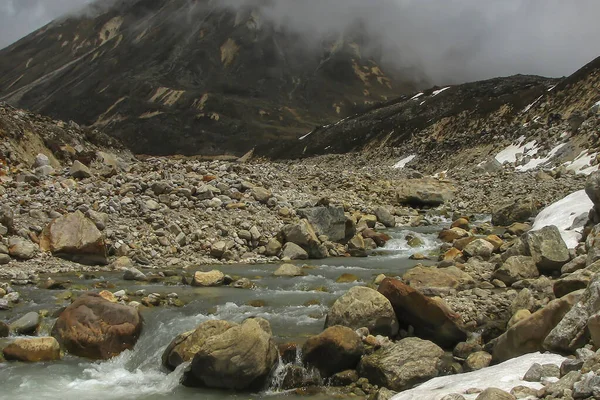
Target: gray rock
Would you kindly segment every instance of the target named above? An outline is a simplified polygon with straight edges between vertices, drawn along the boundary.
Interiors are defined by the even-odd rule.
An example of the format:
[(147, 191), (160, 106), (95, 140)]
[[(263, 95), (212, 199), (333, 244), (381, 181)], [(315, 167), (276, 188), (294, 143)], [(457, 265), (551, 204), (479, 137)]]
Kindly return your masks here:
[(377, 218), (378, 221), (388, 228), (395, 227), (396, 223), (395, 219), (391, 212), (386, 208), (384, 207), (378, 207), (374, 209), (374, 213)]
[(0, 265), (5, 265), (11, 262), (11, 258), (8, 254), (0, 253)]
[(439, 400), (465, 400), (465, 397), (459, 394), (455, 393), (451, 394), (446, 395)]
[(41, 153), (36, 156), (34, 161), (33, 168), (48, 166), (50, 165), (50, 161), (48, 157), (44, 154), (41, 154)]
[(382, 348), (370, 355), (363, 356), (358, 367), (359, 375), (368, 379), (371, 384), (382, 386), (397, 391), (402, 391), (410, 388), (417, 384), (438, 376), (440, 361), (445, 352), (432, 342), (416, 338), (407, 338)]
[(463, 249), (463, 253), (470, 257), (475, 257), (477, 256), (482, 258), (487, 261), (491, 256), (494, 250), (494, 246), (486, 240), (482, 239), (476, 239), (470, 243)]
[(133, 281), (147, 281), (147, 279), (146, 275), (137, 269), (135, 268), (129, 268), (125, 270), (123, 277), (124, 280)]
[(271, 238), (268, 242), (265, 249), (265, 255), (268, 256), (273, 257), (271, 256), (276, 256), (280, 253), (282, 248), (282, 244), (276, 239), (275, 238)]
[(346, 238), (346, 218), (342, 207), (332, 206), (326, 207), (317, 207), (298, 209), (297, 213), (300, 217), (308, 220), (318, 237), (322, 235), (327, 236), (330, 241), (339, 242)]
[(476, 400), (516, 400), (515, 396), (500, 389), (496, 388), (487, 388), (477, 396)]
[(262, 187), (256, 186), (251, 189), (251, 194), (253, 198), (257, 201), (261, 203), (266, 204), (271, 197), (272, 197), (272, 193), (268, 190)]
[(539, 272), (532, 257), (524, 256), (512, 256), (505, 261), (500, 268), (495, 271), (493, 275), (493, 279), (498, 279), (507, 285), (511, 285), (519, 280), (535, 278), (539, 277)]
[(272, 274), (275, 276), (280, 276), (293, 277), (300, 276), (304, 275), (303, 269), (292, 264), (283, 264)]
[(292, 242), (287, 242), (283, 247), (281, 254), (281, 259), (298, 260), (305, 260), (309, 258), (308, 254), (303, 248)]
[(570, 259), (570, 253), (556, 226), (548, 226), (536, 231), (530, 231), (525, 236), (525, 242), (529, 253), (533, 258), (539, 271), (543, 273), (552, 273), (560, 270)]
[(81, 161), (75, 160), (77, 161), (74, 161), (70, 169), (70, 175), (75, 178), (78, 179), (82, 179), (89, 178), (93, 175), (92, 174), (89, 168), (80, 162)]
[(593, 398), (597, 398), (596, 395), (600, 394), (600, 377), (593, 372), (588, 372), (582, 376), (581, 380), (573, 384), (573, 398), (588, 398), (593, 396)]
[(18, 259), (27, 260), (31, 259), (35, 257), (38, 251), (39, 247), (35, 244), (27, 240), (20, 237), (11, 237), (9, 240), (9, 252), (10, 256)]
[(492, 224), (499, 226), (508, 226), (514, 223), (521, 222), (527, 222), (537, 211), (534, 200), (530, 198), (525, 199), (509, 200), (492, 211)]
[(12, 332), (18, 335), (27, 335), (35, 333), (36, 330), (40, 322), (40, 318), (38, 312), (30, 312), (12, 322), (9, 325), (11, 332)]
[(434, 179), (410, 179), (397, 182), (396, 200), (399, 204), (415, 206), (438, 206), (453, 199), (456, 188), (450, 183)]
[(375, 290), (365, 287), (356, 286), (352, 288), (335, 302), (328, 313), (325, 323), (325, 327), (340, 325), (349, 327), (353, 329), (358, 329), (364, 327), (368, 328), (370, 333), (374, 335), (395, 336), (399, 329), (398, 321), (393, 308), (389, 300), (380, 293)]

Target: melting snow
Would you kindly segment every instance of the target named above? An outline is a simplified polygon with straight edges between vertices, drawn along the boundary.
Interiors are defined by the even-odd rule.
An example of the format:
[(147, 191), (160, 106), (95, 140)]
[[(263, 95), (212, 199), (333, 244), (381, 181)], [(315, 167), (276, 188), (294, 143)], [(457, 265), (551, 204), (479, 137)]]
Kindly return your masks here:
[(547, 90), (549, 92), (553, 90), (556, 86), (557, 85), (554, 85)]
[(598, 166), (591, 166), (590, 164), (596, 157), (598, 153), (585, 154), (588, 152), (584, 150), (578, 155), (574, 161), (563, 164), (567, 167), (567, 170), (573, 171), (577, 174), (589, 175), (593, 172), (598, 170)]
[(526, 138), (523, 136), (516, 140), (516, 144), (512, 144), (497, 154), (495, 158), (501, 164), (507, 163), (512, 163), (516, 162), (517, 158), (517, 154), (522, 154), (528, 156), (532, 156), (537, 154), (538, 149), (536, 145), (537, 142), (535, 140), (529, 142), (524, 145), (522, 143)]
[(432, 93), (432, 96), (436, 96), (441, 93), (449, 89), (451, 87), (445, 87), (445, 88), (437, 90)]
[(411, 390), (406, 391), (394, 396), (391, 400), (439, 400), (447, 394), (457, 393), (461, 394), (468, 400), (474, 400), (479, 394), (466, 395), (464, 391), (473, 388), (485, 389), (489, 387), (495, 387), (507, 391), (517, 386), (525, 386), (536, 389), (542, 388), (541, 383), (523, 381), (522, 378), (528, 370), (535, 363), (560, 365), (566, 358), (553, 354), (546, 354), (535, 353), (522, 356), (491, 367), (485, 368), (481, 370), (464, 374), (447, 376), (435, 378)]
[(534, 222), (532, 230), (538, 230), (546, 226), (553, 225), (558, 227), (562, 237), (569, 248), (575, 248), (581, 238), (581, 226), (573, 230), (569, 230), (576, 218), (583, 214), (587, 214), (594, 205), (587, 195), (584, 189), (571, 194), (547, 207), (539, 213)]
[(560, 150), (567, 145), (567, 143), (563, 143), (558, 145), (551, 150), (546, 157), (536, 158), (532, 158), (527, 164), (517, 167), (516, 170), (522, 172), (532, 170), (541, 166), (545, 164), (555, 157)]
[(413, 96), (410, 100), (415, 100), (422, 96), (424, 93), (422, 92), (420, 93), (419, 93)]
[(310, 132), (303, 136), (298, 139), (299, 140), (303, 140), (309, 136), (314, 132), (314, 130)]
[(406, 165), (414, 159), (416, 158), (416, 155), (411, 155), (397, 162), (393, 167), (393, 168), (400, 169), (404, 168)]

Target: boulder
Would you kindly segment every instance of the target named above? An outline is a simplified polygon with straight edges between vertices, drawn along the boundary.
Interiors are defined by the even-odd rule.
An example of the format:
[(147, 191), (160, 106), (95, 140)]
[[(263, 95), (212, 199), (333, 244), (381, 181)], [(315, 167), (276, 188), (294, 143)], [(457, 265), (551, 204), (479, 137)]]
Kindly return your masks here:
[[(600, 313), (596, 313), (589, 318), (587, 324), (588, 330), (590, 334), (591, 339), (596, 348), (600, 348)], [(0, 336), (1, 338), (1, 333)]]
[(60, 346), (56, 339), (52, 337), (39, 337), (35, 338), (18, 338), (13, 341), (3, 349), (3, 354), (5, 359), (11, 361), (34, 362), (43, 362), (60, 360), (61, 357)]
[(83, 179), (88, 178), (92, 176), (90, 169), (79, 161), (75, 160), (72, 165), (70, 169), (70, 175), (74, 178), (79, 179)]
[(361, 235), (362, 235), (364, 239), (371, 239), (375, 242), (378, 247), (383, 247), (391, 238), (390, 236), (385, 233), (381, 232), (377, 232), (374, 230), (370, 228), (365, 228), (367, 229), (362, 230)]
[(422, 338), (428, 339), (443, 347), (448, 348), (466, 340), (467, 336), (462, 327), (463, 323), (459, 315), (455, 313), (440, 300), (427, 297), (417, 290), (396, 279), (385, 278), (379, 286), (379, 292), (385, 296), (390, 302), (402, 327), (412, 326), (416, 335)]
[(220, 271), (216, 270), (211, 270), (213, 271), (205, 272), (199, 271), (195, 272), (192, 282), (192, 286), (203, 287), (212, 287), (219, 286), (223, 285), (225, 279), (225, 275)]
[(558, 280), (554, 283), (553, 290), (556, 297), (558, 298), (574, 291), (587, 288), (587, 287), (591, 280), (600, 270), (600, 261), (598, 261), (585, 268), (576, 271)]
[(67, 351), (74, 355), (94, 359), (108, 359), (117, 355), (123, 351), (133, 348), (142, 331), (142, 317), (136, 308), (110, 302), (94, 293), (85, 293), (63, 311), (58, 318), (52, 330), (52, 334)]
[(439, 365), (445, 351), (432, 342), (412, 337), (389, 345), (378, 350), (372, 354), (363, 357), (359, 363), (358, 370), (360, 376), (368, 379), (371, 384), (386, 387), (395, 391), (403, 391), (439, 375)]
[(0, 338), (4, 338), (9, 336), (10, 330), (9, 325), (2, 321), (0, 321)]
[(556, 226), (547, 226), (539, 230), (528, 232), (524, 237), (524, 241), (529, 255), (532, 256), (540, 272), (547, 273), (560, 272), (561, 267), (567, 263), (570, 259), (569, 249), (562, 238), (560, 232)]
[(492, 355), (495, 362), (502, 362), (526, 354), (544, 350), (544, 341), (549, 334), (569, 311), (578, 300), (582, 293), (580, 291), (552, 301), (543, 308), (537, 311), (527, 318), (517, 323), (511, 327), (497, 339)]
[(531, 198), (526, 198), (524, 199), (510, 200), (496, 208), (492, 212), (492, 224), (498, 226), (508, 226), (514, 223), (522, 223), (527, 222), (530, 218), (534, 216), (537, 211), (534, 200)]
[(500, 268), (495, 271), (493, 275), (493, 279), (498, 279), (509, 286), (520, 280), (526, 279), (530, 279), (539, 277), (539, 272), (532, 257), (524, 256), (512, 256), (505, 261)]
[(282, 245), (277, 239), (273, 238), (271, 238), (268, 242), (265, 249), (265, 255), (270, 257), (277, 256), (278, 256), (282, 249)]
[(492, 355), (484, 351), (479, 351), (473, 353), (469, 355), (465, 361), (464, 366), (465, 371), (469, 372), (472, 371), (476, 371), (485, 368), (489, 366), (492, 360)]
[(36, 312), (30, 312), (14, 321), (9, 324), (10, 331), (18, 335), (27, 335), (34, 334), (40, 323), (40, 315)]
[(487, 388), (477, 396), (475, 400), (516, 400), (516, 397), (509, 393), (497, 388)]
[(275, 276), (280, 276), (293, 277), (300, 276), (304, 275), (303, 269), (299, 267), (292, 264), (283, 264), (272, 274)]
[(336, 373), (347, 370), (356, 368), (360, 359), (364, 352), (363, 344), (361, 339), (354, 330), (344, 326), (331, 326), (319, 335), (309, 338), (302, 347), (302, 361), (317, 368), (322, 377), (329, 377)]
[[(588, 286), (583, 292), (579, 300), (546, 337), (544, 343), (545, 348), (552, 351), (569, 353), (573, 352), (578, 348), (582, 347), (586, 344), (589, 337), (589, 332), (587, 328), (587, 323), (589, 318), (600, 311), (600, 274), (596, 274)], [(564, 297), (573, 295), (581, 291), (577, 291)]]
[(475, 283), (474, 279), (468, 274), (454, 266), (445, 268), (429, 267), (420, 265), (411, 269), (404, 274), (402, 278), (406, 282), (411, 286), (418, 289), (427, 288), (451, 288), (455, 289), (460, 288), (467, 288), (473, 286)]
[(346, 237), (346, 218), (343, 207), (339, 206), (330, 206), (326, 207), (320, 207), (304, 208), (296, 210), (298, 216), (307, 220), (314, 229), (315, 233), (319, 236), (323, 235), (328, 237), (328, 240), (335, 242), (343, 241)]
[(396, 200), (398, 204), (420, 207), (427, 206), (431, 206), (435, 207), (453, 199), (456, 189), (451, 183), (434, 179), (409, 179), (407, 180), (399, 181), (396, 193)]
[(182, 363), (191, 361), (204, 343), (210, 337), (219, 335), (225, 332), (229, 329), (237, 325), (236, 323), (219, 320), (210, 320), (200, 324), (195, 330), (184, 333), (176, 337), (163, 352), (162, 358), (162, 362), (165, 367), (171, 370), (175, 370)]
[(11, 237), (9, 240), (9, 246), (8, 251), (10, 255), (15, 258), (23, 260), (29, 260), (35, 257), (38, 251), (38, 246), (30, 241), (20, 237)]
[(41, 235), (40, 242), (40, 246), (43, 251), (51, 251), (53, 255), (84, 264), (107, 264), (106, 247), (105, 241), (103, 236), (94, 223), (78, 210), (73, 213), (64, 215), (55, 219), (46, 226)]
[(271, 191), (259, 186), (254, 186), (251, 190), (251, 194), (253, 198), (257, 201), (261, 203), (266, 204), (268, 201), (272, 196), (272, 195)]
[(387, 208), (383, 207), (377, 207), (374, 209), (374, 213), (377, 218), (377, 220), (385, 226), (389, 228), (395, 227), (396, 225), (395, 217), (392, 214)]
[(438, 238), (444, 242), (448, 243), (452, 243), (456, 240), (468, 237), (472, 235), (467, 231), (461, 228), (457, 227), (442, 230), (438, 235)]
[(278, 359), (278, 352), (267, 321), (256, 319), (247, 319), (242, 324), (231, 327), (222, 333), (211, 336), (205, 339), (194, 356), (190, 369), (185, 379), (185, 384), (192, 384), (214, 388), (241, 390), (259, 390), (263, 387), (271, 371)]
[(282, 232), (285, 238), (286, 242), (290, 242), (305, 248), (319, 242), (319, 240), (312, 226), (307, 219), (303, 219), (297, 223), (285, 225), (282, 230)]
[(357, 286), (352, 288), (345, 294), (335, 301), (328, 314), (325, 323), (326, 328), (331, 326), (340, 325), (349, 327), (353, 329), (358, 329), (364, 327), (368, 328), (370, 333), (374, 335), (395, 336), (398, 332), (398, 321), (389, 300), (377, 291), (366, 287)]
[(600, 171), (596, 171), (590, 174), (586, 182), (585, 188), (585, 192), (592, 202), (596, 208), (600, 210)]
[(490, 258), (494, 250), (494, 245), (488, 241), (483, 239), (476, 239), (470, 243), (463, 249), (463, 253), (470, 257), (474, 257), (478, 256), (486, 260)]
[(303, 248), (296, 244), (291, 242), (287, 242), (283, 247), (281, 253), (281, 259), (298, 260), (305, 260), (309, 258), (308, 254)]
[(138, 270), (138, 269), (132, 267), (125, 270), (123, 277), (124, 280), (135, 281), (147, 281), (148, 279), (145, 274)]

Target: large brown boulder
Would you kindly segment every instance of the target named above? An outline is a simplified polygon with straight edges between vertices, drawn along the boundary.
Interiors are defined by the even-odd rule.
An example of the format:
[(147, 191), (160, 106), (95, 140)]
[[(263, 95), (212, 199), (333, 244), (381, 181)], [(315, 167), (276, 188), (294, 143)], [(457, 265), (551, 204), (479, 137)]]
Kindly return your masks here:
[(302, 348), (303, 362), (316, 367), (319, 371), (322, 377), (328, 377), (338, 372), (351, 369), (355, 369), (364, 351), (363, 345), (360, 338), (354, 330), (343, 326), (332, 326), (320, 334), (312, 337), (307, 340)]
[(544, 350), (544, 341), (549, 334), (559, 323), (581, 296), (582, 291), (578, 291), (558, 299), (552, 301), (543, 308), (534, 313), (529, 317), (519, 322), (512, 326), (503, 334), (498, 338), (493, 351), (493, 358), (495, 362), (502, 362), (526, 354)]
[(38, 337), (36, 338), (20, 338), (16, 339), (3, 349), (3, 354), (6, 360), (10, 360), (28, 362), (39, 362), (59, 360), (61, 357), (60, 346), (54, 337)]
[(421, 338), (428, 339), (443, 347), (449, 348), (466, 340), (467, 336), (462, 327), (462, 319), (441, 301), (426, 296), (422, 293), (398, 280), (387, 278), (382, 281), (379, 287), (379, 292), (385, 296), (391, 303), (401, 327), (413, 326), (416, 335)]
[(82, 212), (76, 210), (76, 212), (64, 215), (53, 220), (46, 226), (41, 235), (40, 242), (40, 248), (44, 251), (50, 251), (56, 256), (84, 264), (89, 264), (94, 265), (107, 263), (107, 251), (104, 238), (94, 222), (86, 217)]
[(185, 378), (185, 384), (202, 386), (214, 388), (241, 390), (257, 390), (263, 387), (271, 371), (278, 359), (278, 352), (267, 321), (259, 319), (247, 319), (242, 324), (231, 327), (224, 332), (207, 338), (200, 346), (192, 361), (191, 368)]
[(422, 179), (411, 179), (399, 181), (396, 194), (396, 200), (399, 204), (419, 207), (424, 206), (438, 206), (453, 199), (456, 189), (450, 182), (427, 178)]
[(397, 391), (401, 391), (409, 389), (415, 385), (436, 377), (439, 373), (439, 368), (444, 351), (434, 343), (417, 338), (407, 338), (383, 348), (361, 359), (358, 369), (359, 375), (368, 379), (371, 384), (382, 386)]
[(109, 359), (119, 354), (125, 350), (132, 349), (140, 336), (143, 323), (141, 315), (136, 308), (111, 302), (94, 293), (85, 293), (63, 311), (58, 318), (52, 330), (52, 334), (70, 354), (93, 359)]
[(389, 300), (377, 291), (366, 287), (356, 286), (335, 301), (326, 318), (325, 327), (340, 325), (355, 329), (366, 327), (374, 335), (395, 336), (398, 332), (398, 322), (395, 313)]
[(162, 358), (162, 362), (165, 367), (171, 370), (175, 370), (182, 363), (191, 361), (200, 348), (209, 337), (219, 335), (238, 324), (220, 320), (210, 320), (200, 324), (195, 330), (184, 333), (178, 336), (172, 341), (164, 352)]

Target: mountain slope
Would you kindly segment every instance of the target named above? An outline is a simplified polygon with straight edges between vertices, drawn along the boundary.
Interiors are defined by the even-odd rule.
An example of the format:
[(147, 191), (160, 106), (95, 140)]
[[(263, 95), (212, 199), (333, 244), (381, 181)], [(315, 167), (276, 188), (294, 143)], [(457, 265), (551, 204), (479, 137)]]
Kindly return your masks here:
[(137, 153), (160, 154), (240, 154), (256, 146), (284, 139), (294, 139), (316, 126), (337, 120), (367, 106), (413, 90), (414, 86), (387, 76), (373, 58), (362, 53), (365, 39), (359, 27), (350, 33), (323, 41), (315, 47), (293, 33), (277, 28), (252, 9), (233, 11), (219, 6), (220, 2), (208, 0), (131, 0), (120, 2), (110, 10), (91, 17), (81, 16), (54, 22), (0, 52), (0, 101), (55, 117), (101, 128), (119, 138)]

